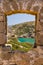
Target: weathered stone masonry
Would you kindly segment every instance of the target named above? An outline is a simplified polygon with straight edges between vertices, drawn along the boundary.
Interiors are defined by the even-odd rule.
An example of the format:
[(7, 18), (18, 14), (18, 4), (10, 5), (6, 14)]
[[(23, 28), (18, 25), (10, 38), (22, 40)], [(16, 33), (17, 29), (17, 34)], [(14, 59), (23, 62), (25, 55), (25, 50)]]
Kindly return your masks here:
[[(27, 64), (27, 65), (33, 65), (33, 64), (35, 65), (34, 62), (36, 62), (36, 65), (41, 65), (41, 62), (43, 64), (43, 61), (41, 61), (41, 59), (43, 60), (43, 53), (42, 52), (43, 52), (42, 48), (38, 48), (38, 50), (37, 50), (37, 47), (35, 51), (33, 51), (32, 52), (30, 51), (30, 53), (32, 53), (34, 55), (35, 52), (36, 52), (35, 56), (37, 55), (37, 53), (38, 53), (39, 56), (37, 56), (37, 58), (35, 57), (34, 58), (36, 58), (37, 60), (34, 59), (34, 60), (30, 61), (31, 59), (28, 61), (27, 60), (23, 60), (24, 59), (24, 57), (23, 57), (25, 54), (21, 56), (19, 56), (20, 54), (18, 53), (18, 55), (17, 55), (18, 57), (16, 57), (16, 53), (13, 52), (11, 52), (11, 50), (8, 48), (4, 46), (6, 44), (7, 41), (7, 16), (6, 15), (8, 15), (8, 14), (10, 15), (11, 13), (14, 13), (15, 11), (21, 11), (22, 12), (22, 11), (30, 11), (34, 13), (34, 12), (37, 12), (37, 23), (36, 23), (36, 44), (37, 46), (42, 46), (43, 47), (43, 0), (0, 0), (0, 65), (14, 65), (16, 63), (17, 65), (26, 65)], [(20, 57), (21, 60), (18, 60), (16, 61), (16, 58)], [(41, 53), (40, 50), (42, 51)], [(32, 62), (33, 64), (30, 63)], [(27, 56), (25, 58), (27, 58)], [(29, 55), (29, 52), (28, 55)], [(40, 63), (39, 63), (40, 60)], [(41, 49), (39, 50), (39, 49)], [(40, 59), (38, 60), (38, 59)], [(37, 51), (37, 52), (36, 51)], [(42, 54), (42, 55), (41, 54)], [(31, 56), (30, 56), (31, 57)], [(33, 56), (32, 57), (33, 57)], [(42, 56), (42, 57), (41, 56)], [(23, 58), (23, 59), (22, 58)], [(23, 61), (22, 60), (23, 60)], [(38, 61), (38, 62), (37, 62)], [(22, 64), (23, 63), (23, 64)]]

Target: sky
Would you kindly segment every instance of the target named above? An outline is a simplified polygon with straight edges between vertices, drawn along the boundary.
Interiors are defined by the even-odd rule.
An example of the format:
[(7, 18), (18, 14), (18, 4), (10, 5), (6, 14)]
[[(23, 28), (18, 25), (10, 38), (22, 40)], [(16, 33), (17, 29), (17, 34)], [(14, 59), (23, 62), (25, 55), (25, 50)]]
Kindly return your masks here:
[(7, 24), (9, 25), (13, 25), (25, 22), (35, 21), (35, 15), (27, 14), (23, 14), (17, 13), (19, 14), (12, 14), (14, 15), (7, 16)]

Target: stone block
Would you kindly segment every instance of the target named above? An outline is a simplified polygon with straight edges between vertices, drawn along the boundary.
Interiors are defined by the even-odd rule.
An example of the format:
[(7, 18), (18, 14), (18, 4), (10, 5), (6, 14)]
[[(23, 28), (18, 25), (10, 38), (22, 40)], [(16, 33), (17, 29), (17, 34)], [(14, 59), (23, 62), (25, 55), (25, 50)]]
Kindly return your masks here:
[(6, 35), (4, 33), (0, 33), (0, 44), (5, 44), (5, 43), (7, 39), (6, 40)]
[(0, 20), (0, 32), (4, 32), (4, 22), (1, 22)]
[(4, 16), (1, 15), (0, 17), (0, 21), (4, 21)]

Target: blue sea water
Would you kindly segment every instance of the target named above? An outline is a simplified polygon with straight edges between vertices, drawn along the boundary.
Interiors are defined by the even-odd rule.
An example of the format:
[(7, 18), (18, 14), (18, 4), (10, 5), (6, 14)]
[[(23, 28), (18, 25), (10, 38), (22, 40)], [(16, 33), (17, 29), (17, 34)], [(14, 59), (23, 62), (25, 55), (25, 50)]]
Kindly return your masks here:
[(33, 38), (18, 38), (18, 41), (22, 43), (22, 42), (26, 42), (32, 44), (36, 43), (35, 42), (35, 39)]

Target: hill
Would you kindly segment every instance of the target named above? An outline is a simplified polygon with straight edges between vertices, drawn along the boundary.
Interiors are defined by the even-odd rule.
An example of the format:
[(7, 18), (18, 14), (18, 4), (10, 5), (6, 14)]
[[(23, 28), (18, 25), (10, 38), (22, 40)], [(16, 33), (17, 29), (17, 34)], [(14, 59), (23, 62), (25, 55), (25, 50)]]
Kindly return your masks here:
[(30, 34), (31, 31), (31, 33), (35, 32), (35, 22), (33, 21), (29, 22), (26, 22), (14, 25), (10, 26), (8, 26), (8, 33), (9, 33), (19, 36), (23, 35), (27, 33), (28, 34)]
[(34, 46), (29, 43), (23, 43), (25, 42), (21, 43), (17, 41), (17, 38), (23, 36), (21, 37), (26, 37), (26, 38), (30, 36), (31, 38), (34, 33), (35, 35), (35, 22), (31, 21), (32, 22), (27, 22), (14, 25), (10, 26), (8, 26), (8, 31), (7, 35), (8, 39), (8, 44), (11, 44), (12, 45), (12, 49), (15, 50), (19, 50), (24, 52), (25, 50), (25, 52), (30, 50), (30, 49)]

